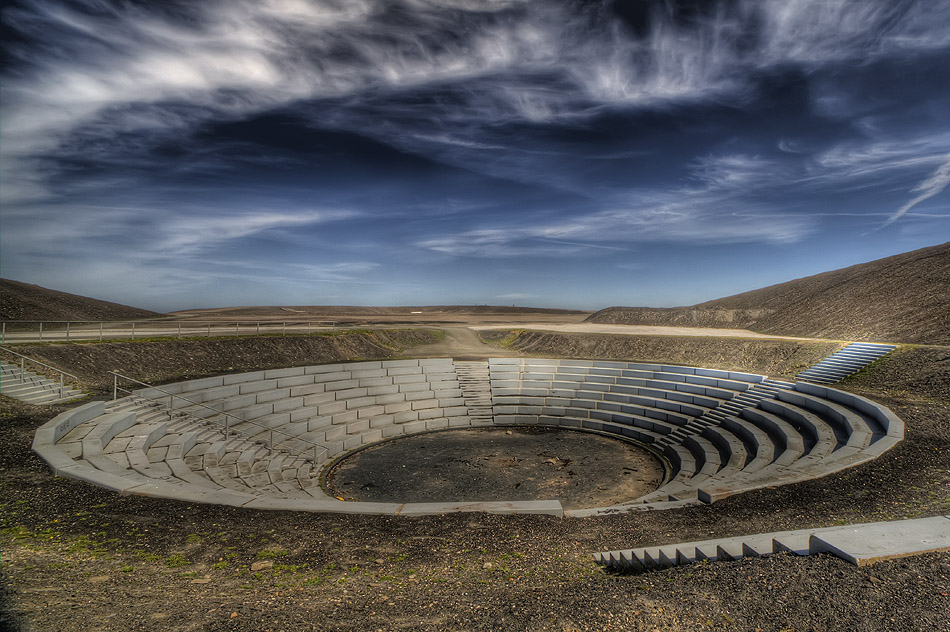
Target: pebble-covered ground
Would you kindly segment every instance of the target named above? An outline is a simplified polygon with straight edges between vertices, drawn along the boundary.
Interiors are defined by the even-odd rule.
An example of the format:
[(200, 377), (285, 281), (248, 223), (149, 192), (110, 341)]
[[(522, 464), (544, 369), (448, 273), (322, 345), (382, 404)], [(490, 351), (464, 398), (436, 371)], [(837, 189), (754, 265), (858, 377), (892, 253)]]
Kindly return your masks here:
[(135, 630), (760, 630), (764, 631), (845, 630), (950, 631), (950, 553), (932, 554), (859, 568), (827, 555), (802, 558), (786, 555), (724, 563), (707, 563), (636, 575), (611, 575), (591, 562), (590, 552), (785, 529), (950, 514), (950, 348), (906, 348), (842, 385), (890, 406), (907, 424), (907, 439), (875, 462), (818, 480), (749, 493), (708, 506), (589, 519), (560, 520), (549, 516), (503, 516), (475, 514), (409, 518), (259, 512), (138, 497), (123, 497), (77, 481), (55, 478), (29, 448), (34, 429), (63, 409), (31, 407), (0, 396), (0, 537), (3, 585), (0, 628), (44, 631)]

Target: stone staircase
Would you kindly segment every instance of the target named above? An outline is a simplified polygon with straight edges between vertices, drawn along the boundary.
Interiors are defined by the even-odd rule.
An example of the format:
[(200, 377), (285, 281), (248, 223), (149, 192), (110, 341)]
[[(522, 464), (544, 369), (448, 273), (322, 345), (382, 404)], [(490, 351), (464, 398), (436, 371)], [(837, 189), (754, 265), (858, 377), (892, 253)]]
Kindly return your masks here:
[(691, 421), (681, 428), (659, 440), (656, 445), (669, 445), (680, 442), (687, 436), (702, 433), (704, 429), (714, 426), (720, 426), (727, 418), (741, 416), (743, 410), (749, 408), (757, 408), (762, 400), (769, 399), (775, 399), (779, 390), (787, 391), (794, 389), (794, 383), (766, 378), (760, 383), (754, 384), (746, 391), (730, 400), (724, 402), (717, 407), (709, 410), (701, 416)]
[(490, 379), (489, 365), (487, 361), (455, 361), (454, 363), (459, 385), (465, 405), (468, 409), (468, 416), (474, 421), (491, 423), (493, 419), (492, 397)]
[(607, 567), (622, 571), (649, 571), (705, 561), (736, 561), (744, 558), (759, 557), (785, 552), (803, 556), (820, 553), (830, 553), (859, 566), (869, 565), (877, 561), (931, 552), (950, 550), (950, 515), (927, 518), (768, 533), (640, 548), (610, 551), (594, 554), (595, 561)]
[(852, 343), (843, 349), (828, 357), (798, 374), (795, 379), (821, 384), (833, 384), (862, 369), (894, 350), (897, 346), (893, 345), (866, 343)]
[(58, 404), (78, 399), (88, 395), (75, 387), (33, 372), (23, 369), (19, 365), (0, 360), (0, 393), (31, 404)]

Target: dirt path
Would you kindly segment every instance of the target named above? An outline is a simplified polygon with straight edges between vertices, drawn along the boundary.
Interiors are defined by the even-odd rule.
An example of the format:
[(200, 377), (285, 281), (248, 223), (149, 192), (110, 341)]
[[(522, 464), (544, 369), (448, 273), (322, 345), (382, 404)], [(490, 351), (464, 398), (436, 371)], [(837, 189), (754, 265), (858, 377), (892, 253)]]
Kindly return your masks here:
[(584, 323), (520, 323), (516, 326), (508, 325), (474, 325), (470, 327), (476, 331), (487, 330), (510, 329), (514, 328), (574, 333), (596, 333), (657, 336), (726, 337), (795, 340), (814, 340), (816, 339), (762, 334), (744, 329), (727, 329), (660, 326), (607, 324), (582, 322)]
[(409, 348), (405, 350), (405, 355), (416, 355), (423, 354), (428, 357), (450, 357), (460, 360), (484, 359), (491, 357), (497, 357), (520, 356), (518, 352), (512, 351), (489, 345), (483, 342), (475, 329), (470, 327), (444, 327), (445, 337), (441, 342), (435, 344)]
[(648, 336), (721, 337), (798, 340), (811, 340), (806, 338), (797, 338), (759, 334), (748, 330), (626, 325), (620, 325), (589, 323), (562, 323), (540, 322), (536, 323), (477, 324), (465, 326), (442, 326), (446, 337), (439, 343), (406, 349), (405, 354), (410, 355), (424, 354), (428, 357), (450, 357), (461, 360), (482, 359), (492, 357), (506, 357), (523, 355), (518, 352), (486, 344), (479, 336), (478, 331), (513, 329), (524, 329), (576, 333), (599, 333)]

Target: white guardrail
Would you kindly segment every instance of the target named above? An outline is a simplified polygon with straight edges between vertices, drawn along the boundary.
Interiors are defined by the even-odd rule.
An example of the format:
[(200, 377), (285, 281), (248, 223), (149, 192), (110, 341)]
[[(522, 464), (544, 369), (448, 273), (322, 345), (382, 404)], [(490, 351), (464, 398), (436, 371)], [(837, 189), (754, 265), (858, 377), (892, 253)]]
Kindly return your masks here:
[(185, 320), (103, 321), (36, 321), (8, 320), (0, 322), (0, 342), (5, 343), (136, 339), (156, 337), (169, 337), (173, 338), (266, 335), (308, 334), (335, 329), (339, 324), (335, 321), (247, 321), (237, 322)]

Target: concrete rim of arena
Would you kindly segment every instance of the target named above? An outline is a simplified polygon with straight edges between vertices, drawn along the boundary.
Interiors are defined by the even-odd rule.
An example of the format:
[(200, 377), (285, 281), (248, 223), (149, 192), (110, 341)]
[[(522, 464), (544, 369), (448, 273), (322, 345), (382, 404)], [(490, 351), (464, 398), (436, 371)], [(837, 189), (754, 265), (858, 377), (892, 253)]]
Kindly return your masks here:
[[(745, 491), (820, 477), (876, 458), (903, 438), (903, 422), (887, 408), (861, 397), (823, 385), (773, 380), (763, 375), (691, 367), (630, 362), (536, 358), (499, 358), (469, 362), (440, 358), (317, 365), (219, 376), (142, 389), (113, 402), (92, 402), (61, 414), (37, 430), (32, 447), (57, 473), (123, 493), (260, 509), (394, 515), (430, 515), (454, 512), (537, 513), (576, 517), (672, 508), (713, 502)], [(658, 456), (668, 469), (666, 478), (657, 491), (618, 505), (566, 511), (557, 500), (421, 503), (343, 502), (324, 493), (319, 480), (341, 457), (391, 438), (452, 428), (539, 425), (595, 432), (637, 444)], [(226, 417), (239, 417), (241, 424), (227, 424)]]

